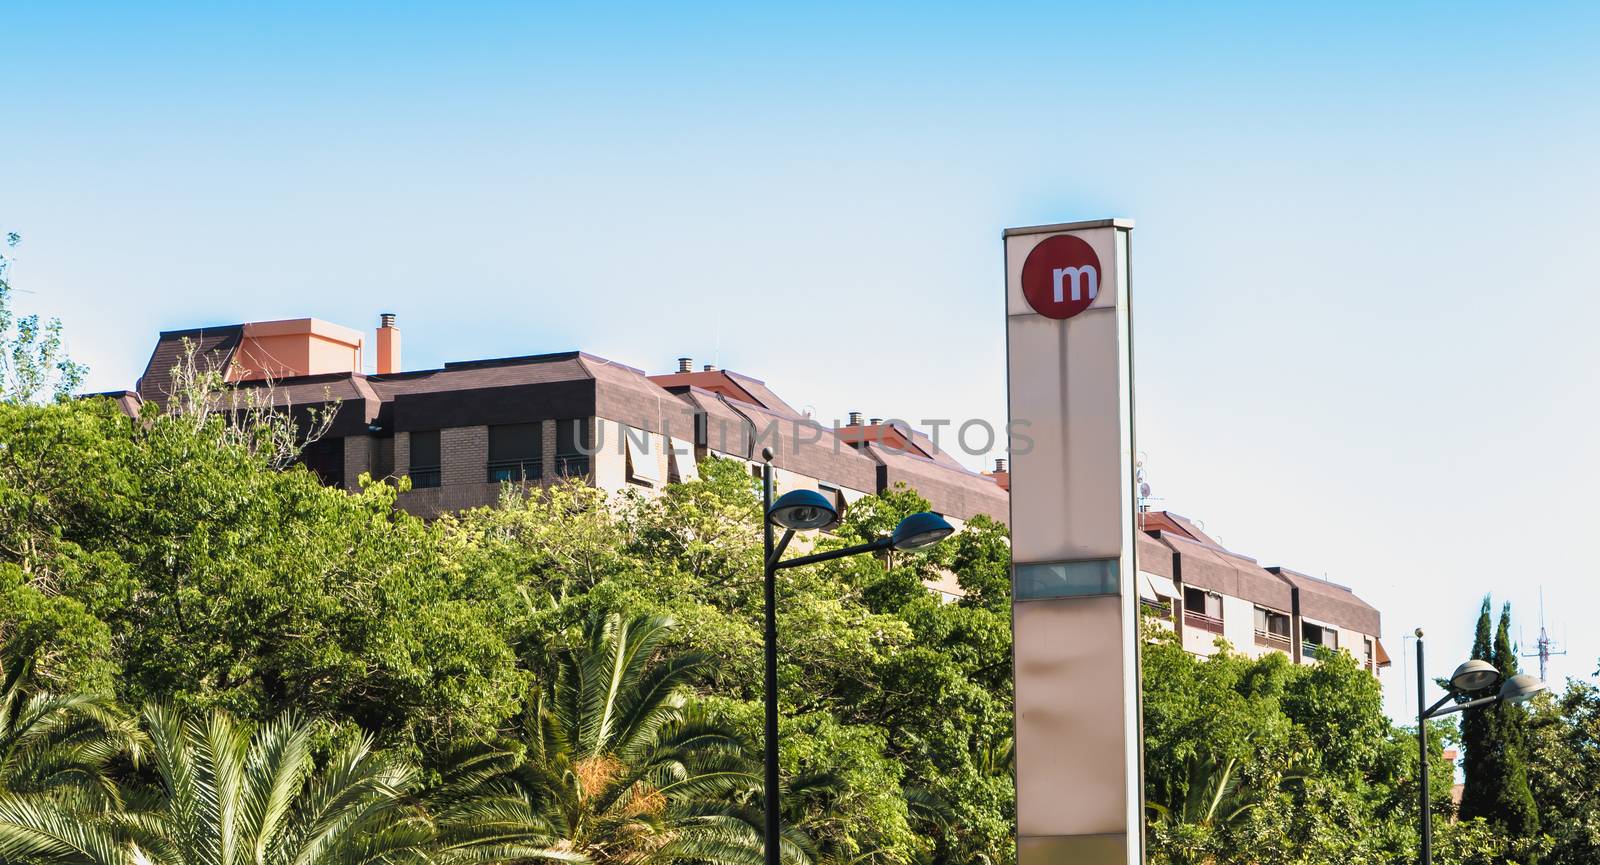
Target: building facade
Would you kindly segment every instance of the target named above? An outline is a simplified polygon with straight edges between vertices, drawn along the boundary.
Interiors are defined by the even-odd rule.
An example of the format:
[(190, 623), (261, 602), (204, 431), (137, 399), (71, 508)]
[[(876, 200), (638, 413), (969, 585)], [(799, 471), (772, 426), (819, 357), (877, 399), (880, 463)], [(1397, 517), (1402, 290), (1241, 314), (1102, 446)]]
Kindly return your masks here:
[(1255, 658), (1278, 651), (1298, 663), (1313, 663), (1320, 650), (1347, 650), (1374, 675), (1391, 663), (1381, 643), (1381, 614), (1346, 587), (1278, 566), (1263, 567), (1255, 559), (1227, 550), (1189, 519), (1166, 511), (1140, 512), (1137, 556), (1142, 606), (1165, 628), (1176, 632), (1181, 645), (1192, 654), (1209, 655), (1218, 651), (1217, 638), (1224, 639), (1234, 650)]
[[(759, 475), (761, 450), (771, 447), (778, 490), (813, 489), (833, 498), (841, 510), (862, 497), (906, 484), (957, 527), (980, 514), (1005, 523), (1009, 516), (1009, 474), (1002, 459), (993, 472), (974, 473), (909, 425), (853, 414), (842, 424), (821, 421), (797, 410), (757, 378), (680, 358), (674, 371), (655, 375), (580, 351), (448, 363), (439, 369), (403, 370), (396, 318), (385, 314), (375, 334), (375, 373), (363, 372), (366, 338), (361, 332), (309, 318), (162, 332), (135, 390), (107, 394), (133, 413), (145, 402), (165, 403), (175, 397), (185, 366), (216, 371), (239, 388), (259, 388), (276, 407), (298, 413), (331, 412), (327, 433), (306, 448), (300, 460), (330, 485), (356, 490), (361, 476), (411, 479), (398, 505), (422, 517), (496, 503), (504, 483), (546, 484), (577, 477), (606, 490), (651, 490), (698, 477), (697, 461), (712, 456), (742, 461)], [(1379, 641), (1380, 615), (1349, 589), (1228, 551), (1182, 516), (1157, 511), (1141, 513), (1137, 552), (1141, 596), (1148, 609), (1194, 654), (1212, 654), (1218, 636), (1252, 657), (1275, 651), (1309, 663), (1319, 647), (1348, 649), (1374, 672), (1389, 662)], [(930, 587), (948, 599), (960, 593), (952, 575)]]
[(301, 460), (331, 485), (355, 489), (363, 472), (377, 478), (410, 477), (411, 489), (399, 496), (400, 507), (424, 517), (495, 502), (505, 482), (542, 484), (576, 476), (607, 490), (649, 490), (697, 477), (697, 461), (710, 455), (744, 461), (759, 473), (761, 450), (771, 447), (778, 489), (815, 489), (844, 505), (903, 483), (929, 499), (932, 508), (958, 524), (982, 513), (1004, 523), (1008, 517), (1008, 495), (995, 475), (971, 472), (924, 435), (902, 424), (864, 421), (857, 413), (844, 425), (821, 421), (796, 410), (757, 378), (679, 358), (676, 371), (655, 375), (580, 351), (448, 363), (437, 369), (403, 371), (396, 319), (386, 314), (376, 334), (378, 372), (363, 373), (364, 335), (311, 318), (162, 332), (135, 390), (110, 394), (134, 411), (143, 401), (163, 403), (175, 397), (174, 371), (187, 363), (215, 371), (240, 388), (261, 388), (275, 406), (295, 412), (328, 411), (333, 418), (326, 434), (305, 449)]

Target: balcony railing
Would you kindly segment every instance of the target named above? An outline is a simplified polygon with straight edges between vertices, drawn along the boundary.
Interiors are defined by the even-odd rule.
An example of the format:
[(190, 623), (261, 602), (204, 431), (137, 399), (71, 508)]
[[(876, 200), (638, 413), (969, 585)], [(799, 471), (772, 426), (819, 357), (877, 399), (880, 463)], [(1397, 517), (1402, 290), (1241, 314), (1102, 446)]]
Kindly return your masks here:
[(1206, 614), (1192, 611), (1185, 611), (1184, 616), (1185, 625), (1218, 634), (1223, 634), (1223, 622), (1221, 618), (1210, 616)]
[(409, 472), (413, 488), (432, 488), (441, 486), (441, 469), (436, 467), (431, 468), (413, 467)]
[(585, 455), (570, 455), (558, 454), (555, 463), (555, 472), (558, 477), (578, 477), (586, 475), (589, 471), (590, 463), (589, 457)]
[(541, 478), (542, 470), (541, 463), (536, 460), (518, 460), (514, 459), (491, 461), (487, 464), (487, 476), (489, 482), (512, 482), (537, 481)]
[(1159, 619), (1168, 620), (1172, 619), (1173, 607), (1172, 602), (1164, 601), (1155, 601), (1141, 597), (1141, 609)]
[(1255, 630), (1255, 645), (1268, 647), (1281, 650), (1288, 653), (1293, 645), (1289, 636), (1268, 631)]

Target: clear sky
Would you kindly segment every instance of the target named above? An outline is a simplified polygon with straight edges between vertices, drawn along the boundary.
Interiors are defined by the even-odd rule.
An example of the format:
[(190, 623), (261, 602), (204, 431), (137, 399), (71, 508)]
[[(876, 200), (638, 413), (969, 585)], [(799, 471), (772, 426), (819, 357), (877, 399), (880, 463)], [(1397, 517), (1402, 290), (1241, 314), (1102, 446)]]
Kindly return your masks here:
[(683, 354), (752, 374), (823, 417), (1004, 418), (1001, 228), (1114, 215), (1134, 218), (1139, 437), (1156, 495), (1239, 551), (1351, 585), (1383, 611), (1391, 712), (1415, 711), (1407, 633), (1427, 627), (1435, 676), (1466, 654), (1480, 597), (1512, 600), (1525, 645), (1534, 638), (1541, 586), (1554, 635), (1571, 644), (1551, 676), (1591, 675), (1600, 661), (1600, 634), (1588, 621), (1600, 598), (1597, 291), (1600, 287), (1600, 7), (1593, 4), (1052, 4), (757, 5), (372, 3), (244, 11), (229, 4), (0, 4), (0, 229), (21, 232), (18, 306), (61, 316), (94, 390), (131, 387), (159, 329), (311, 315), (368, 330), (381, 310), (399, 313), (408, 365), (579, 348), (658, 373)]

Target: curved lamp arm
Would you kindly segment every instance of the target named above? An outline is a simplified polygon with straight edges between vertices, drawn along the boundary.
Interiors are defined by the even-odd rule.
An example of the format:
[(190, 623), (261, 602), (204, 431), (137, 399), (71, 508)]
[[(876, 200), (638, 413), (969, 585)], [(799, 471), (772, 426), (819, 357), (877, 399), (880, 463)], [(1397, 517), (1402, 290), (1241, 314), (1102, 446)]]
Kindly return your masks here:
[(776, 570), (816, 563), (868, 552), (872, 552), (890, 548), (893, 542), (891, 538), (882, 538), (865, 544), (812, 554), (781, 562), (777, 561), (793, 532), (787, 532), (783, 539), (775, 549), (773, 558), (768, 565)]

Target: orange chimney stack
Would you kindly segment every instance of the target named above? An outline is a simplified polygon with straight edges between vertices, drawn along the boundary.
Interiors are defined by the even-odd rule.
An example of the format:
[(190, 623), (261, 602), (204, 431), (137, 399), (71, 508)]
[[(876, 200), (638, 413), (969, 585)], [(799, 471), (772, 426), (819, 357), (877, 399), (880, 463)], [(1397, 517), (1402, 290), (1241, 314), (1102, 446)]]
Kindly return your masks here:
[(401, 372), (401, 336), (396, 324), (396, 316), (392, 313), (381, 313), (380, 324), (376, 331), (376, 374), (383, 375)]

